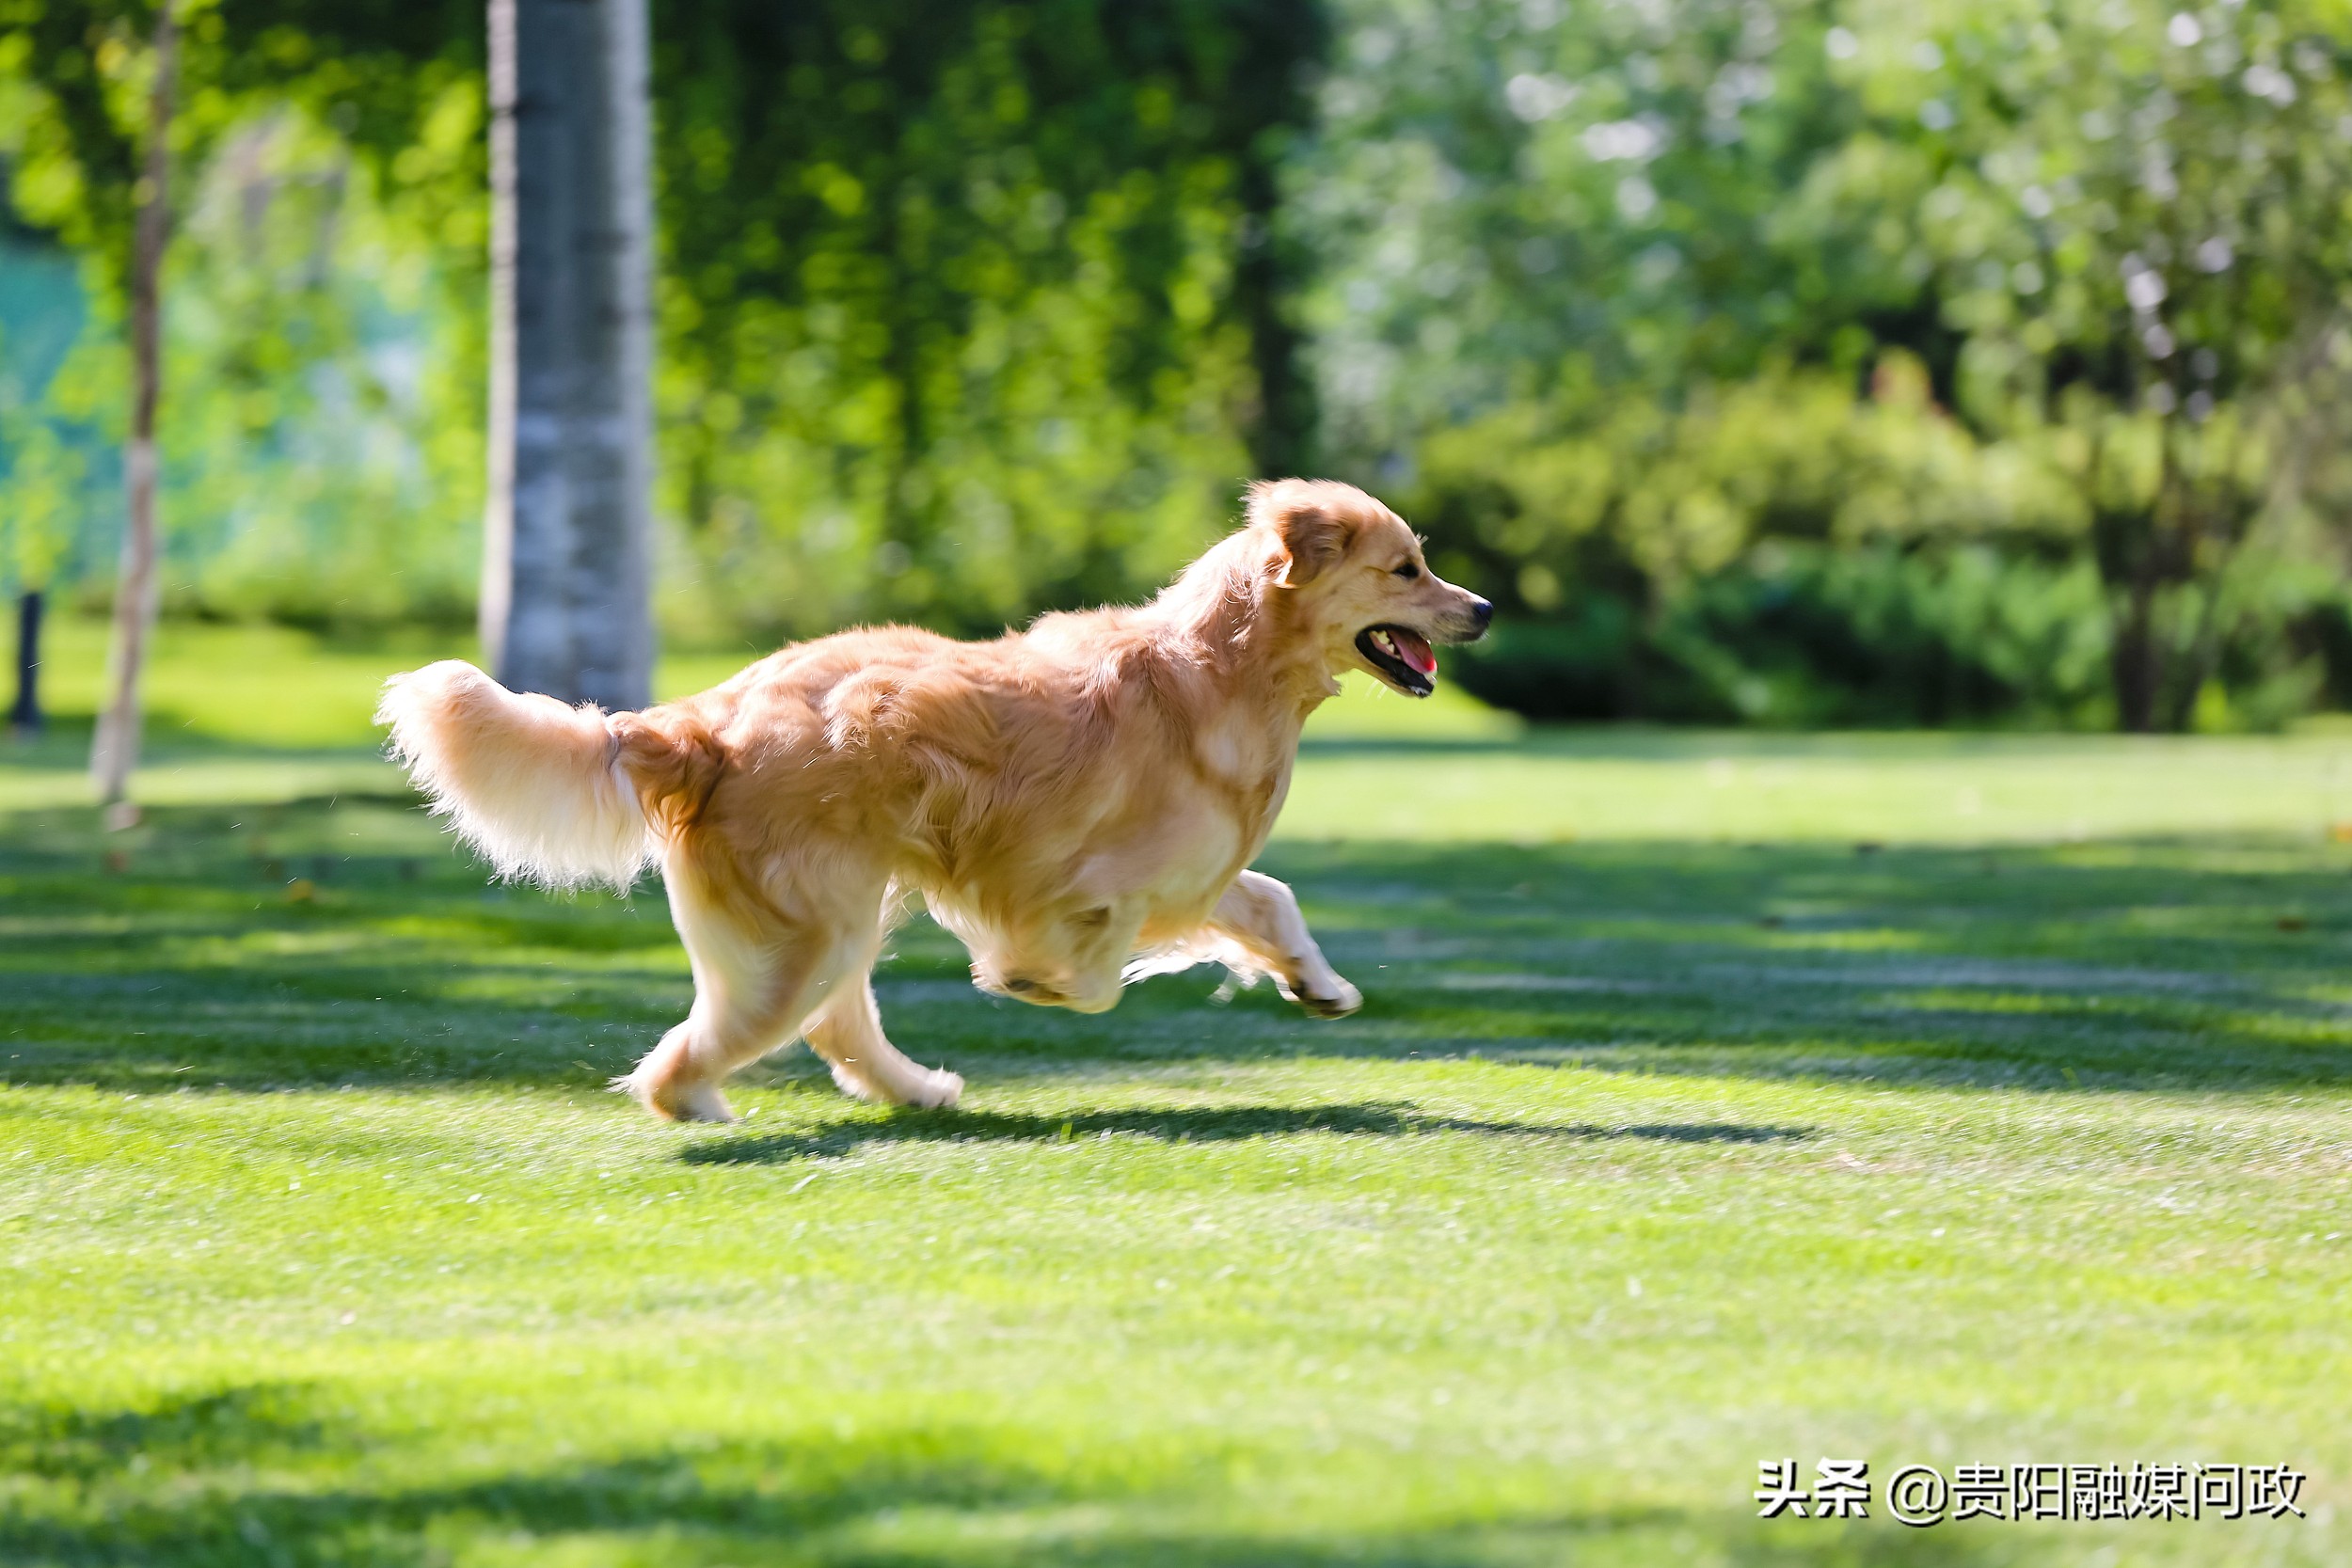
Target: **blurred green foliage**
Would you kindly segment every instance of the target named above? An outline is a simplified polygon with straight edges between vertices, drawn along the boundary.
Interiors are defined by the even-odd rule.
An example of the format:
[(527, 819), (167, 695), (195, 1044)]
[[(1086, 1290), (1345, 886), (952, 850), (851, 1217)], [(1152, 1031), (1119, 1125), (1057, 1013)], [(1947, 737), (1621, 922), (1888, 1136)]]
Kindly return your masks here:
[(1197, 550), (1259, 455), (1272, 467), (1296, 461), (1301, 435), (1266, 222), (1284, 131), (1305, 112), (1297, 71), (1320, 47), (1319, 12), (1304, 0), (1033, 0), (1028, 5), (849, 1), (789, 8), (739, 0), (656, 8), (665, 242), (663, 411), (669, 510), (682, 521), (688, 560), (671, 579), (734, 626), (803, 634), (874, 614), (990, 632), (1038, 609), (1130, 594), (1167, 576)]
[[(661, 214), (663, 611), (673, 637), (719, 646), (887, 616), (982, 632), (1048, 607), (1145, 593), (1223, 523), (1247, 475), (1319, 467), (1379, 489), (1429, 531), (1438, 564), (1497, 598), (1505, 625), (1460, 671), (1474, 689), (1533, 715), (1809, 722), (2263, 726), (2352, 694), (2352, 610), (2344, 591), (2345, 281), (2352, 270), (2352, 6), (2343, 1), (1883, 0), (833, 0), (797, 8), (672, 2), (655, 7)], [(211, 613), (334, 623), (464, 619), (472, 590), (481, 471), (484, 216), (479, 6), (207, 0), (194, 7), (169, 326), (167, 525), (177, 602)], [(19, 213), (87, 260), (87, 330), (45, 377), (0, 398), (11, 581), (51, 573), (101, 587), (110, 550), (117, 269), (140, 60), (140, 6), (13, 0), (0, 8), (0, 129)]]
[(1825, 721), (2272, 722), (2319, 696), (2343, 637), (2340, 383), (2352, 355), (2343, 318), (2352, 225), (2352, 12), (2331, 0), (2183, 8), (2124, 0), (1914, 4), (1351, 0), (1314, 151), (1292, 171), (1293, 212), (1326, 259), (1311, 310), (1333, 464), (1395, 493), (1429, 529), (1441, 557), (1519, 620), (1467, 665), (1473, 684), (1531, 712)]
[[(175, 237), (168, 256), (162, 416), (167, 603), (206, 613), (324, 624), (460, 617), (473, 594), (481, 488), (482, 107), (478, 71), (432, 53), (425, 11), (368, 3), (310, 10), (235, 0), (181, 0), (183, 92), (173, 128)], [(0, 253), (0, 283), (54, 270), (59, 252), (79, 256), (79, 296), (49, 309), (76, 322), (69, 346), (8, 388), (0, 510), (12, 549), (0, 577), (104, 593), (121, 517), (116, 461), (127, 397), (122, 299), (151, 6), (26, 2), (0, 8), (0, 131), (16, 213), (47, 235), (47, 247)]]
[(84, 329), (83, 299), (72, 260), (39, 235), (13, 229), (0, 233), (0, 582), (38, 590), (84, 564), (74, 557), (84, 532), (78, 526), (94, 474), (107, 453), (103, 443), (87, 424), (60, 417), (63, 400), (51, 395), (59, 372)]

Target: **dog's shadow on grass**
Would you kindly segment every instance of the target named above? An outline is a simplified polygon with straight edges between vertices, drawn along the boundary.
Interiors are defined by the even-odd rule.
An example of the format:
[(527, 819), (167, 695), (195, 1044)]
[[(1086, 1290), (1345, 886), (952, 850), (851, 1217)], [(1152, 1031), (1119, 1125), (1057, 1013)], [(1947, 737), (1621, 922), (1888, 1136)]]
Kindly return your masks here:
[(1407, 1105), (1368, 1102), (1308, 1106), (1146, 1107), (1060, 1116), (964, 1111), (901, 1111), (882, 1119), (844, 1120), (809, 1132), (734, 1135), (690, 1144), (678, 1156), (687, 1164), (752, 1164), (843, 1157), (868, 1144), (901, 1142), (1057, 1143), (1125, 1135), (1169, 1143), (1217, 1143), (1305, 1132), (1382, 1136), (1461, 1132), (1502, 1137), (1578, 1140), (1638, 1139), (1681, 1143), (1775, 1143), (1811, 1137), (1810, 1128), (1733, 1123), (1575, 1124), (1496, 1122), (1426, 1115)]

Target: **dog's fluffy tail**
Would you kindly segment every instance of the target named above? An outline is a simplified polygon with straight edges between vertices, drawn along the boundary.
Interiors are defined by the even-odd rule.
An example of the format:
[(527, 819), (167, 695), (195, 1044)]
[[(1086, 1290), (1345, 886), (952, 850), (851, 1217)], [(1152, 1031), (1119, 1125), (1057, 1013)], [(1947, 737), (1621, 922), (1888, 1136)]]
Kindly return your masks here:
[(574, 708), (548, 696), (515, 694), (464, 660), (446, 660), (388, 680), (374, 721), (390, 727), (389, 752), (462, 837), (504, 875), (563, 889), (602, 880), (626, 889), (652, 859), (658, 844), (636, 788), (626, 770), (612, 720), (591, 705)]

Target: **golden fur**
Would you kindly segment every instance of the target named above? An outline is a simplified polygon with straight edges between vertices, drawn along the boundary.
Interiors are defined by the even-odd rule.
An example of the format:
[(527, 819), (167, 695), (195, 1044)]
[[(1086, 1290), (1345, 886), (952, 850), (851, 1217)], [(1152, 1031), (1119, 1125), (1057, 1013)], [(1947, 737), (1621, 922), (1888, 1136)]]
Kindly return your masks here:
[(500, 871), (564, 886), (599, 879), (625, 886), (658, 858), (696, 983), (693, 1006), (621, 1085), (664, 1117), (731, 1119), (720, 1085), (734, 1070), (803, 1035), (850, 1094), (895, 1103), (953, 1104), (962, 1080), (913, 1063), (884, 1037), (867, 975), (901, 903), (914, 894), (971, 949), (975, 984), (1001, 995), (1094, 1013), (1114, 1006), (1125, 979), (1211, 958), (1274, 976), (1284, 993), (1321, 1017), (1353, 1012), (1361, 997), (1324, 961), (1285, 885), (1248, 869), (1282, 807), (1302, 723), (1349, 667), (1423, 695), (1434, 665), (1426, 641), (1473, 640), (1490, 608), (1429, 573), (1415, 536), (1393, 513), (1349, 485), (1292, 480), (1253, 487), (1247, 520), (1146, 606), (1043, 616), (1025, 633), (972, 644), (901, 626), (856, 630), (783, 649), (701, 695), (618, 716), (508, 692), (470, 665), (449, 660), (391, 680), (378, 717), (418, 784)]

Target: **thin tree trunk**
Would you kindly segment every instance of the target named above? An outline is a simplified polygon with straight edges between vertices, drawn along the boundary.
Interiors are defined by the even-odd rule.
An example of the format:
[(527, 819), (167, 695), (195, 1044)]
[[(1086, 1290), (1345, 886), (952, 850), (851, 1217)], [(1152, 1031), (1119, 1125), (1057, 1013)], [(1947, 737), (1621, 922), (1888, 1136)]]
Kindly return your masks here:
[(130, 293), (133, 393), (130, 429), (124, 451), (127, 516), (114, 608), (112, 696), (97, 728), (91, 767), (109, 829), (121, 829), (136, 823), (137, 810), (126, 798), (128, 779), (136, 760), (140, 736), (140, 679), (161, 591), (156, 565), (157, 458), (154, 435), (160, 386), (160, 271), (169, 232), (168, 174), (178, 38), (171, 0), (158, 9), (154, 37), (154, 76), (150, 96), (146, 150), (135, 221)]
[(1278, 227), (1280, 204), (1278, 176), (1270, 154), (1254, 148), (1244, 157), (1238, 183), (1242, 214), (1233, 280), (1235, 304), (1248, 333), (1250, 356), (1257, 382), (1257, 404), (1246, 438), (1259, 476), (1272, 478), (1310, 473), (1315, 414), (1313, 388), (1298, 363), (1304, 337), (1291, 316), (1288, 270)]
[[(2219, 666), (2223, 638), (2223, 599), (2229, 573), (2249, 523), (2243, 516), (2227, 519), (2220, 530), (2192, 531), (2184, 547), (2193, 563), (2203, 532), (2214, 538), (2214, 559), (2209, 570), (2191, 574), (2201, 594), (2197, 621), (2185, 652), (2179, 657), (2161, 717), (2166, 730), (2183, 734), (2192, 728), (2201, 693)], [(2226, 512), (2242, 503), (2225, 491), (2214, 504)]]
[(28, 736), (40, 734), (45, 725), (39, 700), (40, 641), (44, 597), (39, 589), (23, 592), (18, 605), (17, 673), (16, 698), (10, 715), (11, 729), (19, 735)]
[(2159, 716), (2164, 732), (2185, 734), (2194, 726), (2200, 698), (2217, 667), (2220, 650), (2220, 604), (2223, 588), (2221, 568), (2197, 583), (2201, 593), (2197, 624), (2190, 639), (2188, 649), (2175, 659)]
[(2141, 578), (2128, 585), (2123, 616), (2117, 626), (2110, 657), (2119, 728), (2127, 733), (2143, 734), (2153, 732), (2158, 687), (2158, 655), (2154, 619), (2156, 587), (2152, 578)]
[(505, 673), (514, 564), (514, 462), (516, 415), (515, 323), (516, 305), (517, 230), (516, 0), (491, 0), (488, 8), (488, 90), (492, 114), (489, 135), (491, 198), (489, 364), (487, 423), (487, 475), (483, 566), (478, 602), (478, 630), (485, 660), (494, 672)]
[[(929, 446), (917, 319), (921, 311), (915, 289), (909, 280), (896, 201), (886, 201), (882, 251), (893, 262), (895, 277), (887, 308), (888, 348), (884, 357), (886, 372), (896, 388), (895, 423), (898, 439), (883, 498), (882, 540), (879, 560), (884, 579), (898, 578), (921, 554), (926, 533), (911, 493)], [(887, 579), (879, 585), (881, 602), (898, 614), (919, 614), (932, 606), (898, 599), (899, 586)]]
[(491, 445), (483, 599), (484, 648), (506, 686), (617, 708), (643, 707), (650, 699), (652, 240), (645, 0), (490, 0), (493, 116), (493, 297)]

